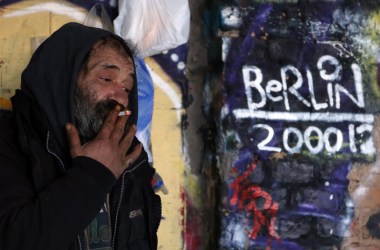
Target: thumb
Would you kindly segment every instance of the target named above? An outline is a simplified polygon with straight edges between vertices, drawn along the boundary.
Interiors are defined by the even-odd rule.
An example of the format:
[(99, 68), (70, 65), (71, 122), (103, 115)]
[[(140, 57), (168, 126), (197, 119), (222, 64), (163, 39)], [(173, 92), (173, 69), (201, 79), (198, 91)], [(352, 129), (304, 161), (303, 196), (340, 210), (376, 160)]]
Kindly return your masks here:
[(69, 143), (70, 151), (72, 158), (73, 158), (79, 155), (81, 147), (81, 144), (78, 131), (77, 130), (73, 124), (67, 123), (66, 126), (66, 130), (68, 138)]

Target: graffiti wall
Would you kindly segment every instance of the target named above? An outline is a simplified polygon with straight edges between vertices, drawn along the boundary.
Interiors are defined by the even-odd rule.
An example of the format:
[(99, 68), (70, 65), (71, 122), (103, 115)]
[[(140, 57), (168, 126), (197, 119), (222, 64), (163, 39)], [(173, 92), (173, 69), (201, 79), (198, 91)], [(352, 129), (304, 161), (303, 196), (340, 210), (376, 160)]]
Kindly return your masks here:
[[(189, 44), (146, 58), (138, 58), (138, 73), (144, 87), (139, 89), (140, 111), (139, 135), (157, 172), (154, 185), (163, 200), (163, 218), (159, 231), (159, 249), (380, 249), (380, 162), (376, 155), (380, 152), (379, 105), (379, 69), (380, 1), (317, 0), (211, 0), (192, 0), (192, 29)], [(2, 0), (0, 6), (0, 110), (11, 109), (9, 98), (19, 86), (19, 76), (35, 48), (41, 41), (64, 23), (71, 21), (89, 22), (90, 9), (101, 2), (111, 20), (117, 16), (117, 1), (24, 1)]]
[(238, 1), (231, 3), (216, 0), (209, 10), (217, 13), (218, 26), (215, 33), (222, 40), (223, 82), (224, 100), (220, 114), (220, 133), (223, 137), (218, 154), (234, 152), (230, 164), (223, 163), (220, 170), (223, 183), (220, 247), (224, 249), (327, 249), (340, 248), (355, 217), (355, 206), (349, 191), (349, 173), (360, 164), (372, 164), (376, 159), (376, 151), (372, 133), (374, 129), (375, 116), (379, 109), (379, 94), (377, 61), (379, 46), (379, 5), (373, 1), (336, 1)]

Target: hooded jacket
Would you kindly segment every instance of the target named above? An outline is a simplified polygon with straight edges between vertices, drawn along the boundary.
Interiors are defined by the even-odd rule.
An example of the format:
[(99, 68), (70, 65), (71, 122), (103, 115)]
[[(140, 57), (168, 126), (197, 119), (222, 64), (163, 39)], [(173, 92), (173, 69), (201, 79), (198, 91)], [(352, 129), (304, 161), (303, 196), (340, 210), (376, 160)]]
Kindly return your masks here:
[[(43, 249), (56, 250), (65, 249), (82, 249), (85, 244), (83, 234), (85, 229), (97, 215), (109, 194), (109, 198), (112, 228), (112, 249), (157, 249), (156, 234), (161, 216), (161, 207), (160, 198), (154, 192), (151, 185), (154, 170), (148, 163), (147, 156), (144, 151), (133, 165), (128, 168), (117, 181), (108, 169), (96, 160), (82, 156), (71, 159), (64, 125), (69, 122), (76, 124), (73, 115), (73, 98), (77, 77), (83, 61), (95, 43), (104, 37), (114, 37), (124, 46), (128, 54), (132, 55), (123, 39), (105, 30), (85, 26), (75, 23), (68, 23), (55, 32), (36, 50), (21, 77), (21, 87), (12, 98), (12, 114), (0, 123), (0, 249), (34, 250)], [(130, 94), (129, 109), (133, 112), (128, 122), (137, 123), (137, 80)], [(136, 137), (132, 146), (138, 143)]]

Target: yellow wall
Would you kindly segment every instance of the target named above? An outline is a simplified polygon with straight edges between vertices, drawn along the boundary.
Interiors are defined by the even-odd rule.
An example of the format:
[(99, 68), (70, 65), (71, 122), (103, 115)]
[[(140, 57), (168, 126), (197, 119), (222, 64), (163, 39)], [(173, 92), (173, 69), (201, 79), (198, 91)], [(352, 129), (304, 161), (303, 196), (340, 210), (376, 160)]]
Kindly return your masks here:
[[(6, 6), (0, 17), (0, 25), (1, 29), (0, 36), (0, 98), (1, 96), (0, 108), (9, 108), (10, 104), (7, 100), (14, 94), (14, 90), (20, 86), (20, 74), (27, 64), (33, 51), (35, 48), (35, 44), (43, 38), (48, 36), (55, 30), (67, 22), (74, 21), (72, 17), (65, 15), (61, 15), (59, 11), (54, 12), (54, 8), (64, 7), (74, 13), (79, 17), (85, 17), (85, 10), (65, 2), (31, 1), (23, 1), (18, 3)], [(51, 11), (43, 11), (51, 7)]]
[[(173, 98), (165, 90), (169, 88), (176, 94), (179, 100), (181, 95), (178, 88), (163, 72), (160, 68), (153, 60), (149, 58), (145, 60), (151, 72), (155, 87), (154, 108), (152, 124), (152, 149), (154, 166), (163, 179), (167, 190), (167, 194), (160, 193), (163, 205), (163, 218), (158, 235), (159, 239), (159, 249), (172, 250), (179, 249), (183, 249), (183, 244), (181, 236), (182, 230), (182, 216), (184, 204), (181, 199), (181, 190), (183, 187), (185, 166), (182, 158), (181, 143), (180, 121), (178, 116), (180, 111), (174, 107), (179, 103), (173, 103)], [(158, 81), (154, 81), (159, 77), (168, 85), (162, 87)]]

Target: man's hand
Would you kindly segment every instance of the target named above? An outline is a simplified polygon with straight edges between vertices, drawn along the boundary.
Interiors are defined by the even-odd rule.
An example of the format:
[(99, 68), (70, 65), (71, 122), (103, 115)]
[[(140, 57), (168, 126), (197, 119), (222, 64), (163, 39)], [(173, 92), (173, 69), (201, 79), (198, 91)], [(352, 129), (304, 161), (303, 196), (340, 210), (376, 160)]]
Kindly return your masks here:
[(66, 128), (68, 136), (71, 156), (73, 157), (82, 156), (86, 156), (94, 159), (98, 161), (108, 168), (113, 173), (116, 178), (119, 178), (124, 171), (136, 160), (142, 151), (142, 145), (140, 144), (134, 148), (130, 154), (126, 155), (126, 154), (130, 147), (136, 131), (136, 126), (132, 126), (124, 136), (124, 129), (128, 116), (123, 116), (117, 117), (121, 107), (118, 107), (110, 112), (103, 125), (96, 137), (83, 145), (81, 145), (78, 131), (73, 124), (67, 124)]

